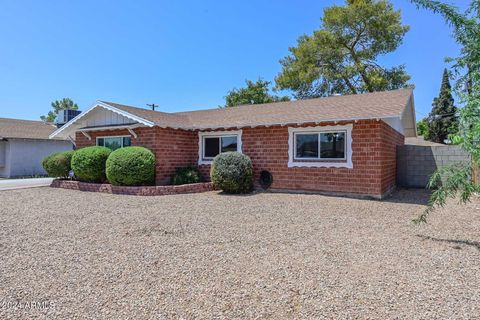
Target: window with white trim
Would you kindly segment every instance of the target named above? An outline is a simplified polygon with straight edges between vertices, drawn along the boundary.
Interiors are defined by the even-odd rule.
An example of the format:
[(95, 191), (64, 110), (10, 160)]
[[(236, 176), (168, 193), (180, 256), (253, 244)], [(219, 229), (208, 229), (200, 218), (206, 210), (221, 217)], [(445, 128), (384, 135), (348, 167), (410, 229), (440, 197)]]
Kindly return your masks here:
[(199, 164), (207, 164), (211, 162), (218, 154), (231, 151), (241, 152), (241, 131), (226, 131), (222, 132), (199, 132)]
[(301, 132), (294, 133), (295, 153), (294, 159), (307, 159), (330, 160), (346, 160), (346, 131), (332, 131), (330, 132)]
[(97, 137), (96, 140), (96, 145), (99, 146), (103, 146), (109, 148), (113, 150), (124, 147), (131, 146), (131, 137), (129, 136), (110, 136), (106, 137)]
[(352, 155), (352, 123), (345, 125), (323, 126), (294, 128), (293, 126), (288, 128), (289, 134), (289, 156), (288, 167), (340, 167), (353, 168)]

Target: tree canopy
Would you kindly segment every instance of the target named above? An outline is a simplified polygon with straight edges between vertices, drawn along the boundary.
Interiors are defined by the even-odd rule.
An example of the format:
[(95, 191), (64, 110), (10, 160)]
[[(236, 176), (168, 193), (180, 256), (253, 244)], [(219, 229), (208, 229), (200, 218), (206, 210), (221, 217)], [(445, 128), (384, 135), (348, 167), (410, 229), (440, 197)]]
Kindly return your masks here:
[(395, 10), (389, 0), (347, 0), (345, 6), (334, 6), (326, 8), (321, 23), (321, 27), (310, 36), (304, 35), (299, 38), (297, 46), (289, 48), (290, 55), (281, 60), (282, 70), (276, 78), (276, 87), (280, 89), (290, 89), (294, 91), (294, 96), (299, 99), (326, 96), (334, 94), (353, 94), (401, 88), (407, 86), (410, 76), (406, 73), (404, 65), (395, 66), (390, 68), (380, 65), (376, 59), (380, 56), (395, 51), (401, 44), (405, 33), (409, 30), (409, 26), (402, 25), (400, 11)]
[(49, 122), (53, 123), (55, 120), (59, 111), (60, 110), (65, 109), (78, 110), (78, 106), (72, 99), (68, 98), (64, 98), (60, 100), (56, 100), (51, 103), (52, 110), (48, 112), (47, 116), (43, 115), (39, 118), (43, 121)]
[(452, 93), (451, 84), (450, 84), (448, 71), (445, 68), (443, 75), (439, 96), (435, 98), (432, 104), (432, 110), (428, 116), (427, 127), (425, 138), (427, 140), (439, 143), (445, 143), (445, 140), (448, 140), (449, 136), (458, 133), (458, 117), (457, 112), (458, 110), (454, 103), (454, 99)]
[(423, 136), (425, 140), (429, 140), (427, 139), (428, 133), (428, 122), (427, 118), (424, 118), (419, 121), (418, 121), (416, 125), (417, 129), (417, 135), (422, 136)]
[(234, 107), (239, 105), (268, 103), (282, 101), (288, 101), (291, 99), (287, 96), (278, 96), (271, 94), (269, 87), (271, 83), (260, 79), (255, 82), (250, 80), (246, 80), (246, 87), (239, 89), (235, 88), (228, 92), (227, 96), (225, 98), (225, 107)]

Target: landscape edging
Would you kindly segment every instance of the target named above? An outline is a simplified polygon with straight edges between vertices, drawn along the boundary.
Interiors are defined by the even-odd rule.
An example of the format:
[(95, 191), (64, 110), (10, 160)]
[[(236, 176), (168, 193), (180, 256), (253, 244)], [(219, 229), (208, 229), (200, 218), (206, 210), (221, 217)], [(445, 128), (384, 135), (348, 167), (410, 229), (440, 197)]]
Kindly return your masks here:
[(50, 186), (56, 188), (60, 188), (74, 190), (105, 193), (130, 195), (149, 196), (171, 195), (175, 194), (196, 193), (211, 191), (213, 190), (213, 184), (210, 182), (179, 185), (148, 186), (114, 186), (110, 184), (79, 182), (81, 181), (63, 180), (59, 180), (57, 179), (52, 181)]

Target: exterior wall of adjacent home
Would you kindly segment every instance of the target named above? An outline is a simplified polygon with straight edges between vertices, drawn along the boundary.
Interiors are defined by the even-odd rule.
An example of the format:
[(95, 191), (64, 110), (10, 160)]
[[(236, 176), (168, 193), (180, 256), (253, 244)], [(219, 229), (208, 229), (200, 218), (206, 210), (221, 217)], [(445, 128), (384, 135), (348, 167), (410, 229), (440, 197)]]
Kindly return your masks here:
[(67, 141), (49, 140), (25, 139), (8, 139), (8, 141), (3, 141), (3, 148), (0, 144), (0, 159), (2, 150), (4, 150), (4, 163), (3, 167), (0, 167), (0, 177), (8, 177), (26, 176), (45, 175), (46, 173), (42, 166), (42, 162), (43, 158), (52, 153), (61, 151), (72, 150), (73, 146), (71, 142)]
[[(396, 171), (396, 145), (404, 145), (404, 136), (393, 129), (383, 121), (369, 120), (346, 123), (323, 123), (319, 125), (352, 125), (352, 158), (353, 168), (317, 167), (289, 167), (288, 143), (289, 137), (288, 126), (282, 126), (247, 128), (242, 129), (242, 152), (251, 158), (254, 165), (255, 181), (258, 181), (259, 175), (262, 170), (269, 170), (273, 176), (272, 189), (282, 189), (329, 192), (345, 194), (354, 194), (381, 197), (395, 187)], [(190, 165), (197, 165), (198, 159), (199, 137), (196, 131), (155, 128), (138, 128), (134, 130), (138, 137), (132, 139), (132, 145), (138, 145), (147, 147), (155, 153), (157, 161), (156, 170), (156, 184), (168, 184), (175, 168)], [(81, 133), (76, 134), (77, 147), (91, 146), (96, 144), (96, 137), (107, 136), (131, 136), (127, 130), (102, 131), (90, 132), (91, 140), (89, 140)], [(198, 165), (205, 178), (209, 179), (210, 165)], [(297, 127), (313, 126), (311, 124)]]
[(9, 177), (10, 167), (10, 161), (7, 161), (9, 156), (9, 145), (8, 141), (0, 141), (0, 177)]

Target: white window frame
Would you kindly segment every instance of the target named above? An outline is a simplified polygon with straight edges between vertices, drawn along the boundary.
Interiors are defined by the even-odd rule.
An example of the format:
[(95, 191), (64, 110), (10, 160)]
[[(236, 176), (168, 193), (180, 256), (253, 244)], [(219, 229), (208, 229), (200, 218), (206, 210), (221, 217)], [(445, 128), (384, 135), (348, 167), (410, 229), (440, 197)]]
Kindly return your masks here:
[[(346, 124), (348, 125), (328, 126), (304, 127), (300, 128), (288, 127), (289, 137), (289, 142), (288, 157), (289, 155), (288, 167), (338, 167), (353, 168), (352, 155), (352, 132), (353, 124)], [(334, 132), (345, 132), (345, 158), (320, 158), (320, 133), (331, 133)], [(318, 134), (319, 136), (318, 158), (296, 158), (296, 133), (301, 134)]]
[[(294, 132), (294, 160), (298, 160), (300, 161), (304, 160), (335, 161), (343, 161), (347, 160), (346, 156), (346, 152), (344, 152), (344, 157), (340, 158), (322, 158), (321, 155), (321, 137), (320, 139), (321, 134), (326, 133), (344, 133), (345, 135), (344, 146), (344, 150), (346, 150), (347, 138), (346, 140), (347, 135), (347, 131), (345, 130), (328, 130), (324, 131), (319, 132), (317, 131), (309, 132), (311, 131), (305, 132)], [(317, 147), (318, 149), (318, 157), (297, 157), (297, 139), (295, 138), (299, 135), (317, 135), (318, 137)]]
[[(234, 131), (225, 131), (203, 132), (198, 132), (199, 139), (198, 140), (198, 165), (211, 164), (214, 159), (209, 157), (205, 157), (204, 142), (205, 138), (210, 138), (233, 137), (237, 137), (237, 152), (242, 153), (242, 130), (238, 130)], [(221, 143), (220, 146), (221, 149)]]
[(119, 136), (97, 136), (96, 139), (96, 146), (98, 146), (98, 139), (115, 138), (122, 138), (122, 144), (120, 148), (123, 148), (124, 147), (123, 142), (123, 138), (128, 137), (132, 140), (132, 136), (130, 135), (123, 135)]

